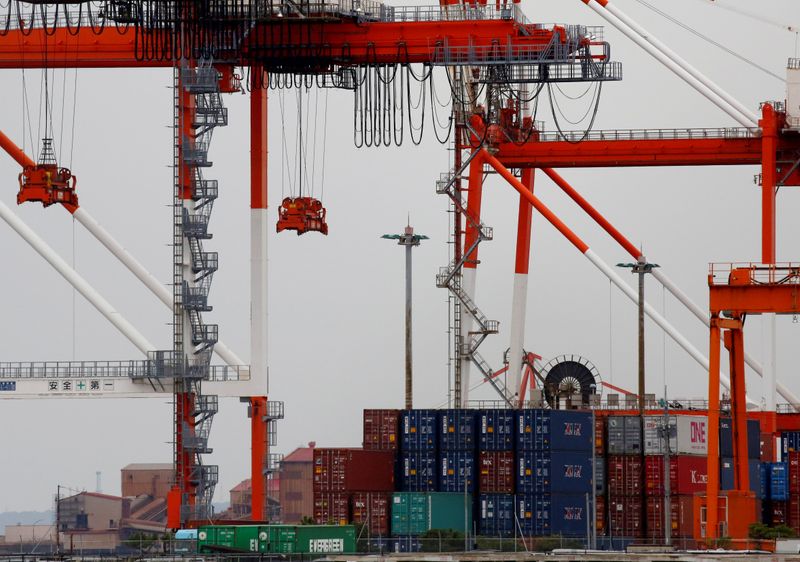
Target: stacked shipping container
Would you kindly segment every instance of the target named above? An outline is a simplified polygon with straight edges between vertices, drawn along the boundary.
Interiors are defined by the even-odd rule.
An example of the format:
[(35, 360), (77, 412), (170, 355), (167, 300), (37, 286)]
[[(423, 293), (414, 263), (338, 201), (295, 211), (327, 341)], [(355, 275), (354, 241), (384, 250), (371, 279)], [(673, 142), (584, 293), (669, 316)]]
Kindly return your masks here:
[(608, 524), (609, 534), (614, 537), (639, 538), (643, 536), (644, 525), (642, 441), (641, 417), (633, 416), (608, 416), (607, 421), (607, 467), (606, 476), (608, 484), (607, 497), (607, 506), (609, 511)]
[[(368, 522), (371, 531), (378, 535), (387, 533), (387, 512), (388, 496), (394, 489), (394, 478), (395, 456), (392, 451), (334, 448), (315, 448), (313, 460), (314, 519), (317, 524), (346, 524), (355, 519), (351, 513), (351, 499), (355, 498), (359, 522)], [(381, 523), (381, 513), (383, 513), (383, 523)]]
[(669, 451), (670, 519), (670, 537), (675, 538), (687, 538), (693, 536), (693, 494), (706, 491), (707, 475), (707, 416), (669, 416), (668, 421), (669, 450), (664, 434), (665, 416), (645, 416), (644, 421), (645, 480), (647, 537), (655, 541), (665, 539), (665, 453)]
[(418, 492), (432, 492), (437, 490), (438, 478), (437, 439), (438, 435), (437, 410), (405, 410), (400, 413), (400, 452), (398, 460), (399, 491)]
[(476, 411), (465, 409), (449, 409), (438, 411), (438, 439), (439, 445), (438, 468), (438, 491), (464, 493), (472, 496), (476, 489), (475, 475), (477, 430), (476, 425)]
[(586, 536), (593, 477), (592, 455), (595, 444), (593, 414), (589, 412), (562, 410), (529, 409), (517, 411), (515, 415), (517, 434), (516, 483), (517, 493), (515, 503), (516, 515), (524, 535), (545, 535)]
[(514, 536), (514, 460), (514, 414), (513, 410), (493, 409), (479, 411), (476, 418), (478, 434), (478, 468), (479, 472), (478, 485), (479, 492), (478, 507), (478, 526), (479, 534), (490, 536)]

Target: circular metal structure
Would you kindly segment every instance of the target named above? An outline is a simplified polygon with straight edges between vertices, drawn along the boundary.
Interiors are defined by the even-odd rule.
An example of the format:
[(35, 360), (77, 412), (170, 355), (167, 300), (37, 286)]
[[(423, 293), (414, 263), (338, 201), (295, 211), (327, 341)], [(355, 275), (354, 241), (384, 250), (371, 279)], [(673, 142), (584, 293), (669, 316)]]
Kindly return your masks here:
[(559, 403), (565, 402), (572, 406), (589, 406), (590, 396), (602, 393), (602, 380), (598, 369), (586, 358), (576, 355), (561, 355), (549, 361), (542, 370), (544, 401), (552, 408), (557, 408)]

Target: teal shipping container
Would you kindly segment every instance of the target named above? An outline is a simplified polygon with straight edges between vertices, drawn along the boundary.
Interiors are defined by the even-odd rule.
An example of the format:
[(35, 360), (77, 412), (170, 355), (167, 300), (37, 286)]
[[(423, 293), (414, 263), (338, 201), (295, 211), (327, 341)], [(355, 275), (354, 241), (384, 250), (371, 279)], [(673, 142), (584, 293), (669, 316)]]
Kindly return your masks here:
[(427, 493), (401, 492), (392, 494), (391, 505), (391, 531), (393, 536), (415, 536), (420, 535), (431, 529), (452, 529), (463, 533), (472, 531), (473, 511), (473, 496), (460, 493)]

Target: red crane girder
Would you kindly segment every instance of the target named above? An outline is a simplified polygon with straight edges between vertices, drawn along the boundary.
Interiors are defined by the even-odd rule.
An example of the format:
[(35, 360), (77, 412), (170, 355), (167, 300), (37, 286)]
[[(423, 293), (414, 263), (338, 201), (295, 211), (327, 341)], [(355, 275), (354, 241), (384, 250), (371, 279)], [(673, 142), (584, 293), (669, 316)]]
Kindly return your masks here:
[[(307, 49), (309, 43), (326, 54), (322, 62), (327, 58), (343, 64), (416, 63), (432, 62), (437, 45), (446, 45), (450, 48), (507, 48), (544, 49), (557, 33), (547, 29), (538, 29), (508, 20), (369, 22), (341, 21), (309, 24), (303, 33), (282, 33), (281, 28), (287, 29), (296, 23), (272, 24), (270, 32), (252, 33), (260, 42), (273, 37), (277, 44), (262, 43), (258, 45), (246, 44), (244, 50), (273, 49), (271, 58), (283, 56), (288, 61), (297, 56), (297, 49)], [(143, 59), (136, 54), (140, 47), (133, 27), (118, 29), (111, 25), (98, 33), (85, 26), (75, 31), (60, 27), (51, 31), (52, 35), (39, 28), (24, 33), (15, 29), (0, 37), (0, 68), (60, 68), (91, 67), (103, 68), (172, 67), (173, 61), (168, 58)], [(221, 64), (250, 65), (254, 60), (246, 58), (235, 60), (216, 60)]]
[[(532, 140), (522, 145), (509, 142), (500, 144), (497, 157), (507, 167), (567, 168), (574, 167), (686, 166), (729, 165), (760, 165), (762, 158), (762, 138), (758, 136), (729, 137), (723, 136), (708, 136), (697, 138), (646, 139), (621, 139), (587, 140), (577, 143), (564, 140), (542, 141)], [(786, 163), (785, 172), (800, 156), (800, 135), (782, 135), (778, 141), (777, 161)], [(794, 177), (793, 182), (786, 185), (796, 185), (798, 178)], [(653, 131), (652, 135), (657, 135), (659, 131)], [(608, 134), (613, 137), (613, 131)]]

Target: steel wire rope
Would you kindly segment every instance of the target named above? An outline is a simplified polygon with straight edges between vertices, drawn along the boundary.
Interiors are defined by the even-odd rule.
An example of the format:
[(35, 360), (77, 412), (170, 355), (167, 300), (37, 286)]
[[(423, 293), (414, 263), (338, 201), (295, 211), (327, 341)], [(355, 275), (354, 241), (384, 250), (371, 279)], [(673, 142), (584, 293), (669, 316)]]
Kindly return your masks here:
[(78, 4), (77, 9), (77, 21), (75, 26), (73, 30), (70, 15), (70, 10), (65, 10), (65, 28), (68, 34), (73, 37), (78, 35), (80, 31), (81, 27), (81, 22), (83, 14), (83, 4)]
[[(404, 138), (405, 119), (404, 108), (404, 73), (401, 68), (399, 72), (399, 89), (400, 95), (398, 96), (397, 89), (397, 80), (393, 81), (393, 93), (394, 97), (393, 106), (393, 111), (394, 115), (393, 120), (393, 140), (396, 146), (401, 146)], [(400, 125), (398, 129), (397, 124), (397, 117), (398, 113), (400, 117)], [(398, 97), (400, 103), (399, 109), (397, 103)], [(398, 131), (399, 129), (399, 141), (398, 138)]]
[[(282, 153), (281, 166), (281, 187), (282, 199), (285, 198), (285, 186), (288, 182), (290, 195), (294, 192), (293, 182), (288, 154), (288, 145), (286, 136), (285, 115), (285, 107), (284, 90), (279, 90), (278, 94), (281, 122), (281, 136), (282, 140), (281, 149)], [(284, 171), (286, 180), (284, 183)]]
[(0, 27), (0, 36), (6, 36), (10, 30), (11, 24), (11, 18), (13, 10), (11, 0), (7, 0), (7, 4), (3, 5), (2, 1), (0, 1), (0, 10), (6, 10), (5, 15), (5, 25)]
[[(354, 90), (353, 129), (353, 141), (356, 148), (360, 148), (364, 146), (363, 121), (359, 121), (363, 119), (361, 103), (363, 104), (361, 97), (361, 81), (359, 79)], [(357, 70), (358, 74), (362, 73), (360, 68)]]
[(778, 75), (766, 68), (760, 65), (754, 61), (736, 52), (722, 44), (716, 41), (656, 7), (644, 0), (635, 0), (639, 3), (676, 25), (691, 33), (699, 38), (733, 56), (738, 59), (780, 81), (785, 83), (785, 78)]
[[(574, 121), (567, 118), (562, 109), (558, 101), (557, 97), (551, 95), (551, 101), (555, 106), (562, 118), (570, 124), (573, 125), (577, 125), (585, 120), (586, 118), (592, 110), (597, 94), (597, 90), (600, 82), (594, 84), (595, 90), (585, 112), (578, 120)], [(550, 84), (548, 82), (548, 91), (550, 95), (550, 87), (549, 89)]]
[(433, 77), (432, 73), (429, 82), (431, 102), (431, 112), (432, 114), (431, 119), (435, 137), (440, 144), (444, 144), (448, 142), (452, 134), (453, 128), (452, 105), (448, 120), (446, 137), (443, 140), (439, 135), (438, 127), (445, 128), (439, 122), (436, 106), (438, 104), (438, 100), (434, 102), (434, 98), (436, 97)]
[[(411, 102), (410, 80), (407, 80), (408, 107), (409, 135), (413, 144), (417, 146), (421, 144), (424, 132), (425, 116), (425, 88), (423, 83), (420, 89), (420, 94), (417, 106), (412, 106)], [(414, 126), (411, 114), (412, 107), (416, 110), (420, 106), (422, 115), (418, 129)], [(420, 131), (418, 139), (414, 139), (414, 130)], [(413, 76), (413, 71), (410, 70), (410, 64), (409, 66), (410, 76)]]
[(48, 27), (47, 14), (47, 4), (40, 4), (40, 15), (42, 22), (42, 28), (45, 35), (51, 37), (55, 35), (58, 24), (58, 16), (59, 4), (55, 4), (54, 8), (55, 14), (53, 17), (53, 23), (52, 27)]
[(325, 174), (326, 156), (327, 134), (328, 103), (329, 91), (326, 88), (325, 93), (325, 98), (323, 116), (323, 130), (322, 153), (321, 175), (320, 186), (320, 200), (324, 199)]
[(91, 30), (93, 34), (98, 35), (104, 31), (106, 24), (105, 18), (96, 18), (101, 20), (101, 24), (99, 28), (95, 26), (96, 19), (92, 14), (91, 3), (89, 9), (87, 13), (88, 18), (88, 22)]
[(548, 83), (548, 96), (550, 99), (551, 111), (557, 131), (566, 142), (573, 144), (577, 144), (584, 141), (588, 136), (592, 128), (598, 112), (601, 90), (602, 92), (602, 82), (600, 82), (598, 88), (593, 113), (589, 124), (578, 141), (571, 140), (565, 135), (558, 121), (552, 100), (552, 93)]
[(18, 28), (22, 36), (26, 37), (31, 35), (35, 24), (36, 5), (31, 5), (31, 15), (29, 19), (30, 25), (26, 32), (25, 25), (25, 20), (23, 19), (24, 13), (20, 5), (20, 0), (16, 0), (17, 12)]

